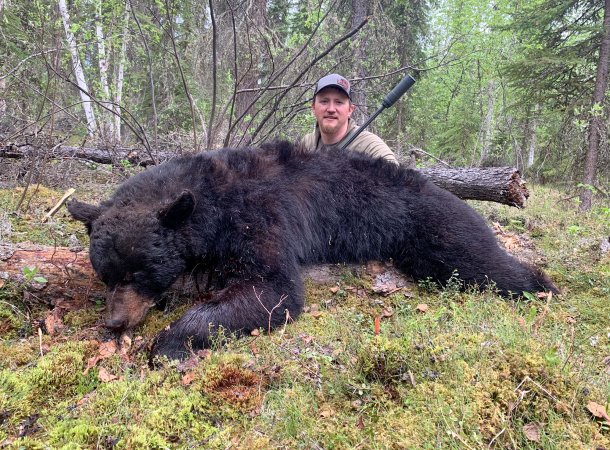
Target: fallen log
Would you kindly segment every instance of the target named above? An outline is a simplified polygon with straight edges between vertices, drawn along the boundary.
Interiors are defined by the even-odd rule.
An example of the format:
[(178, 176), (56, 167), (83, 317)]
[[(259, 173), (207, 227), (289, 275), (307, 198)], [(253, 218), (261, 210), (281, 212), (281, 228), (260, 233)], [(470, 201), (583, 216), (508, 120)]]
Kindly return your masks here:
[[(66, 303), (83, 304), (89, 300), (103, 298), (105, 293), (105, 287), (95, 273), (91, 265), (88, 251), (81, 248), (73, 249), (66, 247), (54, 247), (37, 245), (29, 243), (12, 244), (0, 243), (0, 283), (4, 284), (9, 281), (28, 288), (39, 300), (49, 304)], [(203, 275), (196, 279), (192, 277), (183, 277), (174, 284), (168, 294), (188, 298), (204, 293), (207, 280)], [(35, 272), (35, 276), (28, 275), (33, 268)], [(47, 281), (39, 282), (35, 280), (40, 277)]]
[[(98, 278), (91, 265), (88, 251), (81, 248), (57, 247), (44, 246), (27, 243), (14, 244), (0, 243), (0, 287), (9, 281), (26, 287), (28, 291), (40, 301), (47, 304), (56, 306), (68, 303), (74, 305), (84, 305), (89, 301), (105, 298), (105, 286)], [(319, 264), (310, 266), (302, 266), (302, 276), (316, 284), (335, 286), (344, 274), (345, 266), (357, 272), (361, 266), (356, 264), (345, 265), (327, 264)], [(204, 299), (208, 296), (206, 274), (199, 274), (196, 278), (192, 276), (181, 277), (172, 287), (167, 295), (176, 299)], [(395, 282), (401, 286), (410, 283), (406, 277), (395, 270), (380, 263), (370, 263), (372, 276), (381, 272), (391, 272)], [(25, 275), (35, 268), (35, 277)], [(36, 282), (33, 278), (43, 277), (45, 282)], [(367, 264), (367, 274), (369, 269)]]
[(143, 149), (123, 148), (99, 148), (64, 146), (58, 146), (50, 148), (41, 147), (30, 145), (15, 145), (13, 144), (0, 147), (0, 158), (21, 159), (32, 159), (43, 157), (50, 159), (62, 159), (73, 158), (86, 160), (101, 164), (106, 164), (119, 165), (123, 162), (128, 162), (133, 165), (145, 167), (165, 161), (177, 156), (177, 153), (167, 152), (156, 152), (151, 155)]
[(438, 186), (448, 190), (461, 199), (483, 200), (495, 202), (523, 208), (528, 197), (529, 193), (517, 169), (509, 167), (490, 167), (486, 168), (462, 168), (458, 169), (442, 168), (434, 168), (418, 169)]
[[(417, 169), (437, 185), (451, 192), (460, 198), (495, 202), (521, 208), (525, 207), (529, 193), (517, 169), (509, 167), (490, 167), (488, 168), (461, 168), (457, 169), (441, 168), (435, 168)], [(151, 156), (145, 150), (117, 148), (103, 149), (95, 148), (60, 146), (49, 149), (28, 145), (19, 146), (9, 145), (0, 148), (0, 158), (36, 158), (44, 156), (52, 159), (78, 158), (102, 164), (112, 164), (117, 165), (125, 161), (135, 166), (145, 167), (169, 160), (178, 154), (170, 152), (156, 152)]]

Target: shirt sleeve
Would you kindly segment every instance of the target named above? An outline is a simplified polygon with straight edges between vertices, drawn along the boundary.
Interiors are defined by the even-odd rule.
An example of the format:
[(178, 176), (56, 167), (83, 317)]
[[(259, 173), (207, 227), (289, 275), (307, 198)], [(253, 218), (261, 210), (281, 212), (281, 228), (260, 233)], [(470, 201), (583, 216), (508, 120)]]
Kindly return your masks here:
[(394, 153), (382, 139), (373, 133), (365, 131), (361, 133), (350, 147), (357, 151), (360, 151), (374, 158), (382, 158), (399, 166), (399, 163)]

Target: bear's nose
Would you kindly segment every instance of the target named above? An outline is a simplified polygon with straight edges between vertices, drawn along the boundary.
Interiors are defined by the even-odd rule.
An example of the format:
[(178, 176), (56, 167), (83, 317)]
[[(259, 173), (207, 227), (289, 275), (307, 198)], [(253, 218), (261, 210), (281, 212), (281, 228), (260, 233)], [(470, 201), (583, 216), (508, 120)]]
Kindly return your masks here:
[(116, 332), (122, 331), (125, 327), (125, 321), (121, 319), (109, 319), (105, 320), (105, 327)]

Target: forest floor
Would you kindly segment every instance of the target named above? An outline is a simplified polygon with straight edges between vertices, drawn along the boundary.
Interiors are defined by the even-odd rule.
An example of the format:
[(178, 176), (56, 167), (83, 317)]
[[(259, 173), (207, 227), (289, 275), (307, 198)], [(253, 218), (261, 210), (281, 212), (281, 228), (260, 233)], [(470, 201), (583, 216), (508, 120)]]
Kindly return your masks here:
[[(281, 448), (331, 449), (458, 448), (565, 448), (610, 449), (610, 250), (610, 204), (596, 204), (589, 214), (579, 214), (572, 198), (554, 189), (532, 185), (530, 202), (524, 211), (495, 204), (472, 203), (496, 230), (501, 243), (517, 256), (542, 266), (561, 289), (561, 295), (506, 301), (491, 292), (460, 292), (450, 286), (442, 290), (430, 283), (399, 283), (395, 289), (382, 289), (392, 272), (371, 264), (365, 268), (333, 266), (334, 277), (307, 280), (306, 311), (299, 319), (268, 335), (265, 329), (248, 338), (232, 339), (181, 364), (169, 363), (151, 370), (145, 348), (153, 336), (186, 308), (152, 312), (130, 341), (116, 344), (102, 326), (104, 304), (95, 297), (55, 318), (52, 305), (37, 301), (34, 279), (45, 276), (33, 268), (25, 269), (22, 283), (0, 281), (0, 448), (92, 448), (141, 449), (163, 448), (258, 449)], [(0, 238), (9, 242), (30, 242), (48, 245), (66, 245), (73, 235), (87, 244), (81, 225), (70, 219), (64, 207), (49, 223), (39, 221), (64, 192), (50, 188), (30, 189), (22, 205), (29, 203), (27, 213), (13, 214), (23, 188), (0, 189)], [(94, 185), (92, 178), (80, 178), (78, 197), (99, 200), (108, 194), (112, 184)]]

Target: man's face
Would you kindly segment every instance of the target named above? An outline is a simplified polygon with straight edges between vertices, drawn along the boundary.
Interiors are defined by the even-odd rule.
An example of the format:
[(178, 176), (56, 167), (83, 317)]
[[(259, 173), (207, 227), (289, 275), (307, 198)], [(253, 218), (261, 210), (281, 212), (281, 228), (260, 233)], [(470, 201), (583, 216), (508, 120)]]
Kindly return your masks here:
[(343, 92), (338, 89), (332, 87), (328, 87), (317, 93), (312, 104), (312, 111), (323, 134), (336, 137), (338, 139), (334, 143), (338, 142), (344, 136), (347, 131), (347, 123), (355, 107), (350, 101), (348, 96)]

